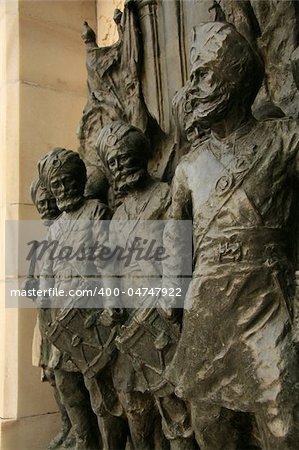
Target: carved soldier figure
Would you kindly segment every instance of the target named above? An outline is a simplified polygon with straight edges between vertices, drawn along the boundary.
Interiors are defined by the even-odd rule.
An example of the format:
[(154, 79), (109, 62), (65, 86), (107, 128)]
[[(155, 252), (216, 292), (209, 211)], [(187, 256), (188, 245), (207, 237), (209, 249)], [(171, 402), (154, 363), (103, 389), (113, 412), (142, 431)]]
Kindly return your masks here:
[[(84, 190), (86, 182), (86, 166), (77, 153), (61, 148), (55, 148), (47, 154), (40, 160), (38, 165), (40, 177), (43, 183), (56, 199), (57, 205), (62, 213), (49, 229), (48, 242), (58, 243), (57, 252), (64, 248), (71, 248), (75, 251), (82, 244), (88, 246), (93, 244), (93, 233), (98, 232), (96, 238), (100, 243), (108, 239), (103, 226), (95, 226), (97, 220), (109, 218), (109, 209), (98, 200), (84, 198)], [(83, 309), (86, 299), (78, 296), (68, 297), (60, 300), (67, 302), (66, 309), (62, 308), (54, 310), (55, 314), (52, 318), (52, 323), (48, 337), (61, 351), (65, 351), (73, 361), (68, 372), (66, 364), (61, 361), (62, 354), (57, 348), (56, 355), (56, 380), (68, 401), (70, 407), (68, 411), (76, 437), (76, 449), (84, 450), (98, 448), (98, 430), (94, 422), (95, 418), (91, 410), (88, 393), (84, 389), (84, 384), (82, 375), (90, 369), (88, 356), (90, 348), (96, 347), (97, 341), (86, 343), (79, 333), (85, 328), (89, 330), (88, 320), (96, 319), (96, 309), (93, 316), (88, 309)], [(41, 278), (42, 290), (54, 286), (63, 290), (67, 294), (70, 290), (83, 289), (89, 287), (88, 276), (95, 276), (96, 272), (92, 261), (81, 252), (81, 258), (71, 260), (62, 256), (54, 257), (48, 257), (43, 266)], [(88, 359), (80, 365), (77, 358), (80, 353), (82, 339), (83, 344), (87, 344), (83, 353)], [(66, 305), (57, 303), (57, 307)], [(100, 346), (96, 351), (100, 353)], [(76, 367), (78, 372), (73, 372)], [(95, 353), (91, 353), (92, 359)]]
[[(41, 367), (43, 372), (42, 377), (42, 381), (48, 381), (53, 388), (56, 401), (61, 415), (62, 426), (61, 430), (52, 440), (48, 446), (48, 450), (53, 450), (62, 445), (67, 448), (74, 444), (70, 433), (71, 427), (71, 423), (66, 409), (62, 401), (63, 394), (61, 394), (55, 380), (55, 370), (48, 367), (51, 354), (51, 345), (47, 338), (45, 331), (47, 324), (51, 318), (51, 310), (38, 309), (37, 321), (35, 325), (32, 352), (33, 350), (32, 359), (33, 365)], [(55, 198), (49, 192), (41, 183), (39, 177), (32, 182), (30, 189), (31, 197), (33, 202), (36, 207), (45, 226), (50, 226), (52, 222), (61, 214), (57, 207)], [(34, 286), (38, 290), (39, 280), (39, 270), (36, 266), (40, 263), (36, 259), (34, 254), (30, 264), (29, 276), (26, 282), (26, 288), (31, 290)]]
[[(177, 398), (163, 379), (163, 371), (159, 372), (160, 367), (155, 367), (150, 360), (152, 354), (159, 349), (163, 360), (167, 360), (168, 354), (163, 352), (162, 340), (166, 348), (173, 337), (172, 350), (178, 338), (179, 328), (176, 324), (168, 336), (169, 324), (165, 324), (155, 308), (143, 309), (141, 305), (142, 299), (139, 295), (130, 296), (129, 289), (136, 290), (141, 287), (151, 287), (151, 280), (155, 277), (159, 279), (161, 272), (160, 261), (143, 261), (137, 258), (127, 267), (124, 261), (120, 262), (117, 273), (122, 274), (120, 287), (124, 309), (128, 305), (126, 321), (116, 339), (120, 352), (113, 366), (113, 381), (128, 419), (133, 447), (135, 450), (146, 449), (151, 450), (158, 445), (154, 438), (155, 411), (157, 406), (161, 414), (163, 430), (173, 450), (194, 449), (196, 445), (193, 440), (193, 432), (190, 425), (188, 412), (184, 402)], [(108, 170), (113, 187), (117, 207), (110, 224), (109, 239), (112, 245), (121, 245), (130, 248), (137, 236), (144, 238), (143, 243), (154, 237), (162, 242), (163, 227), (158, 227), (155, 234), (149, 236), (150, 228), (145, 228), (145, 235), (141, 224), (145, 221), (158, 221), (166, 218), (170, 200), (169, 186), (151, 177), (147, 171), (147, 164), (151, 153), (149, 142), (141, 130), (121, 121), (115, 121), (101, 129), (97, 142), (97, 151), (103, 163)], [(141, 349), (138, 354), (136, 339)], [(152, 335), (156, 337), (151, 347)], [(149, 334), (142, 332), (150, 328)]]
[[(294, 268), (291, 253), (292, 235), (289, 226), (292, 213), (296, 155), (299, 147), (299, 129), (296, 121), (284, 119), (256, 122), (251, 115), (251, 106), (263, 80), (263, 66), (258, 56), (245, 39), (230, 25), (216, 22), (201, 24), (194, 29), (191, 51), (191, 92), (195, 99), (194, 118), (201, 128), (211, 129), (210, 137), (183, 158), (177, 168), (173, 182), (172, 219), (193, 219), (194, 265), (193, 279), (187, 294), (181, 339), (167, 376), (176, 384), (176, 394), (191, 402), (193, 427), (201, 450), (237, 449), (239, 439), (233, 416), (237, 411), (254, 415), (260, 434), (261, 447), (265, 450), (296, 450), (299, 440), (298, 410), (299, 406), (299, 381), (298, 359), (291, 336)], [(170, 251), (180, 247), (173, 234), (168, 245)]]

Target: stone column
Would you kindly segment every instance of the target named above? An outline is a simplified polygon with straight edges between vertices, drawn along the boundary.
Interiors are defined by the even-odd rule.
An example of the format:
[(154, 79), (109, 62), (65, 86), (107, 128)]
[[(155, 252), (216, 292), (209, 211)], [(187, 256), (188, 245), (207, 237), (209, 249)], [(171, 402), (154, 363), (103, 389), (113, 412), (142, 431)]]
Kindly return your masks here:
[(1, 199), (0, 211), (1, 217), (0, 232), (1, 262), (0, 332), (0, 448), (4, 450), (42, 450), (59, 429), (59, 418), (52, 395), (52, 390), (47, 383), (40, 383), (40, 369), (31, 365), (31, 346), (36, 314), (35, 309), (5, 309), (4, 266), (5, 219), (19, 220), (38, 219), (37, 213), (31, 203), (29, 191), (30, 181), (36, 175), (36, 161), (53, 146), (62, 146), (76, 150), (78, 146), (76, 132), (86, 97), (85, 47), (80, 37), (83, 21), (87, 20), (92, 26), (96, 27), (96, 0), (62, 1), (5, 0), (0, 3), (0, 61), (1, 65), (0, 78), (1, 101), (0, 128), (1, 163), (0, 167)]

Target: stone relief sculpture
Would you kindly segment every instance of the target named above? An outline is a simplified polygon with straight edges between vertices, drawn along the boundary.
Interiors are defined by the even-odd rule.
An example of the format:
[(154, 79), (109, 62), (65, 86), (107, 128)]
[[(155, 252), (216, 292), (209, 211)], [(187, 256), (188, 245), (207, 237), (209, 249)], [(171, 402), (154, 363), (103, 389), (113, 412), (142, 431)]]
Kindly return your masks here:
[[(65, 448), (73, 446), (73, 440), (71, 430), (71, 422), (66, 409), (63, 403), (63, 393), (60, 393), (59, 388), (56, 383), (55, 374), (55, 369), (49, 368), (49, 362), (51, 358), (52, 349), (51, 344), (48, 340), (46, 334), (46, 328), (48, 323), (51, 318), (51, 310), (47, 309), (39, 309), (34, 333), (32, 351), (32, 364), (42, 368), (42, 381), (48, 381), (53, 388), (54, 395), (61, 417), (62, 426), (60, 431), (49, 444), (48, 449), (53, 450), (63, 444)], [(39, 178), (33, 181), (30, 189), (32, 201), (36, 207), (45, 226), (49, 227), (56, 218), (61, 214), (57, 207), (55, 198), (49, 192), (42, 184)], [(41, 263), (32, 257), (30, 264), (29, 276), (24, 286), (28, 290), (34, 288), (38, 289), (39, 281), (39, 271), (36, 266)]]
[[(169, 358), (169, 342), (173, 342), (172, 347), (176, 344), (179, 334), (179, 327), (174, 324), (172, 331), (154, 307), (138, 309), (145, 300), (137, 296), (134, 301), (136, 309), (128, 309), (126, 320), (115, 340), (120, 351), (114, 365), (112, 376), (114, 385), (127, 415), (133, 447), (136, 450), (141, 448), (148, 449), (156, 448), (154, 428), (155, 422), (154, 410), (160, 410), (164, 434), (170, 440), (170, 449), (193, 449), (197, 448), (193, 440), (188, 411), (183, 402), (172, 392), (170, 394), (163, 378), (163, 365), (156, 367), (151, 353), (161, 353), (162, 360), (166, 362)], [(147, 220), (156, 221), (165, 218), (170, 202), (169, 186), (151, 177), (147, 171), (147, 165), (151, 152), (149, 143), (141, 130), (121, 121), (115, 121), (103, 128), (99, 136), (97, 149), (102, 162), (107, 168), (114, 190), (117, 203), (122, 202), (116, 209), (112, 218), (109, 233), (111, 245), (125, 243), (127, 247), (133, 246), (134, 238), (148, 238), (148, 227), (143, 235), (141, 222)], [(142, 277), (144, 288), (151, 288), (152, 277), (161, 274), (160, 262), (139, 260), (126, 267), (125, 261), (120, 262), (119, 274), (123, 274), (120, 284), (120, 290), (126, 292), (130, 289), (137, 290)], [(159, 240), (160, 227), (150, 237)], [(130, 299), (123, 294), (122, 299), (125, 306)], [(139, 352), (136, 343), (136, 338), (139, 343)], [(151, 345), (152, 335), (155, 338)], [(148, 349), (144, 354), (143, 347)]]
[[(90, 399), (84, 384), (84, 377), (89, 368), (88, 363), (89, 353), (86, 352), (85, 366), (81, 366), (77, 359), (78, 353), (77, 348), (79, 344), (80, 334), (88, 317), (89, 310), (79, 310), (81, 298), (71, 297), (65, 300), (64, 307), (57, 309), (60, 305), (55, 302), (55, 298), (44, 299), (43, 308), (54, 307), (52, 316), (47, 335), (48, 339), (52, 342), (56, 349), (52, 364), (56, 370), (56, 380), (68, 403), (68, 412), (75, 435), (75, 449), (90, 449), (97, 448), (99, 436), (95, 417), (91, 409)], [(57, 147), (45, 155), (38, 163), (39, 175), (42, 182), (56, 199), (56, 203), (62, 214), (50, 227), (48, 235), (48, 242), (57, 242), (60, 249), (68, 245), (74, 247), (74, 243), (84, 242), (90, 230), (91, 221), (97, 219), (101, 220), (109, 217), (109, 210), (105, 205), (94, 199), (88, 200), (83, 197), (86, 181), (86, 166), (77, 153)], [(41, 288), (45, 290), (54, 284), (57, 288), (65, 289), (67, 293), (72, 285), (75, 290), (77, 286), (90, 285), (85, 277), (86, 271), (83, 263), (75, 262), (67, 262), (68, 259), (60, 258), (56, 259), (48, 257), (41, 271)], [(105, 239), (104, 229), (101, 227), (96, 229), (100, 235), (99, 239)], [(76, 333), (72, 333), (72, 327), (74, 323)], [(64, 361), (64, 355), (67, 355), (69, 361)]]
[[(253, 46), (259, 50), (263, 56), (265, 67), (265, 74), (264, 85), (258, 96), (254, 106), (254, 112), (260, 113), (260, 110), (273, 110), (273, 106), (280, 109), (283, 113), (290, 117), (298, 117), (298, 91), (295, 84), (291, 68), (292, 59), (298, 52), (298, 5), (296, 1), (271, 1), (273, 0), (259, 2), (253, 1), (246, 1), (224, 0), (221, 5), (227, 21), (234, 24), (239, 32), (245, 36)], [(288, 22), (288, 26), (284, 25)]]
[(110, 47), (99, 47), (96, 42), (96, 35), (85, 21), (82, 37), (86, 45), (86, 64), (88, 76), (88, 86), (89, 94), (87, 103), (84, 110), (78, 133), (80, 144), (80, 155), (89, 163), (97, 163), (96, 152), (94, 147), (97, 136), (101, 128), (114, 120), (121, 119), (138, 127), (148, 134), (154, 141), (158, 141), (163, 134), (149, 113), (143, 98), (141, 82), (141, 44), (139, 24), (134, 1), (128, 1), (123, 12), (116, 10), (114, 17), (119, 33), (119, 40)]
[[(211, 129), (211, 135), (180, 162), (174, 178), (171, 216), (176, 219), (193, 218), (194, 268), (193, 281), (186, 298), (190, 308), (184, 312), (182, 333), (175, 357), (169, 368), (169, 377), (173, 380), (178, 395), (191, 403), (192, 423), (200, 449), (231, 448), (246, 448), (240, 445), (238, 430), (234, 428), (234, 416), (237, 412), (250, 413), (255, 417), (259, 433), (259, 443), (262, 449), (295, 448), (298, 444), (298, 425), (295, 412), (298, 404), (298, 356), (292, 340), (293, 311), (291, 282), (293, 278), (294, 268), (290, 250), (289, 220), (294, 199), (293, 182), (296, 175), (296, 157), (299, 146), (298, 125), (296, 121), (287, 119), (256, 122), (251, 115), (251, 107), (263, 79), (263, 66), (258, 56), (243, 37), (230, 25), (217, 22), (202, 24), (194, 29), (191, 57), (190, 90), (199, 102), (192, 113), (200, 125)], [(173, 240), (167, 245), (175, 251), (177, 244)]]
[[(177, 220), (192, 221), (193, 249), (193, 272), (182, 309), (176, 309), (171, 296), (159, 304), (151, 298), (145, 306), (138, 295), (128, 296), (128, 289), (149, 288), (154, 277), (158, 286), (180, 283), (180, 276), (170, 282), (167, 276), (172, 260), (103, 262), (99, 259), (68, 261), (64, 258), (43, 260), (39, 284), (45, 288), (55, 285), (68, 290), (88, 286), (117, 288), (120, 294), (117, 306), (109, 295), (97, 296), (87, 306), (85, 297), (67, 298), (65, 305), (57, 305), (56, 297), (43, 299), (38, 317), (51, 316), (41, 336), (52, 352), (46, 367), (54, 378), (62, 413), (63, 435), (48, 448), (67, 448), (66, 434), (77, 450), (256, 450), (296, 450), (299, 440), (298, 300), (296, 295), (297, 233), (297, 153), (299, 146), (298, 121), (283, 116), (297, 117), (298, 60), (297, 7), (293, 1), (260, 2), (227, 0), (206, 2), (206, 14), (215, 15), (215, 22), (199, 23), (193, 28), (189, 62), (186, 58), (186, 30), (197, 16), (199, 6), (170, 0), (166, 2), (129, 0), (122, 13), (117, 9), (114, 16), (120, 40), (109, 47), (99, 47), (93, 30), (85, 22), (82, 36), (86, 46), (88, 81), (88, 98), (79, 128), (79, 154), (59, 147), (47, 153), (38, 163), (40, 181), (57, 204), (55, 220), (48, 230), (48, 242), (58, 242), (58, 249), (96, 241), (110, 251), (121, 245), (126, 250), (132, 247), (135, 238), (163, 240), (166, 251), (183, 267), (185, 261), (183, 236), (177, 233)], [(179, 37), (172, 45), (179, 53), (173, 56), (163, 54), (162, 43), (166, 45), (161, 30), (168, 17)], [(166, 225), (142, 229), (142, 222), (164, 221)], [(33, 198), (43, 220), (45, 215), (39, 205), (37, 184)], [(173, 60), (179, 65), (174, 75)], [(280, 18), (288, 18), (289, 28)], [(30, 268), (31, 282), (36, 281)]]

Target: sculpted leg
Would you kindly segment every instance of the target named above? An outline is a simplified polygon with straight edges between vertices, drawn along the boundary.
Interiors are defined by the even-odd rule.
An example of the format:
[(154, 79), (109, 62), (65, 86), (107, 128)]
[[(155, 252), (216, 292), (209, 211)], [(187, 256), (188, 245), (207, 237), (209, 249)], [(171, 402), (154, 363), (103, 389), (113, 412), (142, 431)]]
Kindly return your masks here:
[(71, 423), (66, 410), (62, 402), (59, 391), (57, 388), (55, 380), (55, 372), (51, 369), (46, 368), (44, 371), (44, 379), (49, 382), (52, 387), (53, 387), (55, 400), (59, 409), (62, 424), (61, 429), (57, 435), (51, 441), (48, 446), (48, 450), (54, 450), (60, 446), (60, 445), (65, 444), (67, 438), (70, 432), (71, 428)]
[(108, 413), (98, 418), (99, 427), (101, 431), (102, 443), (102, 450), (125, 450), (128, 436), (128, 427), (126, 422), (122, 419), (118, 417), (113, 417)]
[(137, 392), (133, 392), (127, 393), (120, 393), (121, 402), (126, 412), (128, 422), (129, 426), (132, 446), (132, 450), (153, 450), (155, 446), (154, 438), (155, 434), (155, 420), (157, 416), (155, 403), (152, 395), (145, 393)]
[(238, 450), (238, 435), (232, 423), (234, 415), (232, 411), (226, 410), (212, 404), (199, 404), (194, 403), (191, 407), (191, 420), (197, 442), (201, 450)]
[(170, 443), (170, 450), (195, 450), (199, 448), (194, 438), (193, 432), (190, 421), (190, 414), (187, 409), (186, 404), (180, 399), (173, 394), (166, 397), (156, 398), (156, 402), (162, 419), (162, 425), (163, 431)]
[(97, 450), (99, 447), (99, 434), (96, 419), (90, 407), (88, 391), (85, 388), (81, 374), (76, 372), (68, 372), (61, 370), (56, 370), (55, 372), (56, 384), (72, 424), (72, 429), (76, 439), (76, 445), (75, 450)]
[(127, 439), (129, 435), (129, 431), (127, 422), (123, 416), (121, 406), (118, 402), (118, 398), (115, 391), (112, 391), (111, 380), (109, 379), (110, 371), (106, 369), (105, 374), (108, 378), (102, 377), (98, 379), (94, 377), (88, 379), (85, 377), (85, 384), (88, 389), (90, 396), (92, 408), (97, 417), (99, 428), (101, 433), (102, 445), (102, 450), (124, 450), (126, 447)]
[(61, 398), (58, 390), (55, 386), (54, 389), (54, 394), (57, 404), (58, 405), (62, 424), (60, 432), (54, 438), (50, 443), (48, 447), (48, 450), (53, 450), (57, 448), (62, 444), (66, 446), (68, 441), (72, 439), (70, 437), (72, 425), (66, 409), (61, 400)]

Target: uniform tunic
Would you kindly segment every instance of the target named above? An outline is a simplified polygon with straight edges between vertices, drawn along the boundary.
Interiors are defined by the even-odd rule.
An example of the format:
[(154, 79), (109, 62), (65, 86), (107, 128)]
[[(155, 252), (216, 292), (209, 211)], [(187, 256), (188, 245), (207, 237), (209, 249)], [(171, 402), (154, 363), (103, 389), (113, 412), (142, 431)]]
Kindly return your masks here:
[[(252, 121), (225, 139), (219, 140), (213, 135), (183, 159), (176, 170), (173, 187), (172, 218), (177, 219), (193, 219), (194, 263), (193, 278), (186, 297), (182, 334), (173, 362), (168, 371), (168, 376), (177, 386), (176, 391), (178, 395), (195, 403), (205, 401), (241, 411), (255, 411), (265, 404), (269, 411), (279, 403), (283, 405), (292, 395), (298, 397), (298, 389), (294, 387), (298, 376), (297, 359), (291, 340), (291, 292), (294, 270), (290, 261), (289, 244), (290, 234), (289, 223), (293, 202), (293, 189), (296, 170), (296, 156), (299, 145), (298, 122), (290, 120), (272, 120), (259, 123)], [(174, 250), (179, 247), (174, 238), (171, 245)]]
[[(103, 244), (107, 244), (108, 237), (107, 233), (108, 229), (103, 221), (109, 219), (110, 215), (108, 208), (98, 200), (91, 199), (85, 201), (81, 207), (74, 211), (68, 212), (63, 212), (59, 218), (55, 221), (49, 230), (48, 239), (49, 243), (54, 241), (58, 241), (58, 246), (55, 252), (54, 256), (58, 256), (60, 251), (68, 247), (72, 249), (73, 254), (84, 246), (85, 252), (83, 250), (79, 252), (77, 257), (70, 259), (61, 257), (48, 258), (43, 267), (41, 277), (41, 289), (48, 289), (54, 286), (59, 290), (64, 290), (65, 297), (53, 298), (50, 300), (59, 307), (51, 310), (52, 320), (54, 322), (60, 307), (85, 307), (87, 301), (92, 302), (94, 299), (77, 296), (68, 297), (67, 293), (72, 289), (74, 293), (78, 290), (91, 289), (91, 278), (95, 281), (99, 274), (99, 270), (95, 262), (88, 258), (88, 250), (97, 241), (99, 245)], [(57, 348), (53, 346), (52, 353), (49, 359), (49, 367), (54, 368), (62, 368), (65, 370), (75, 370), (74, 365), (62, 358), (62, 354)], [(96, 306), (96, 297), (95, 302), (94, 306)]]
[[(157, 225), (157, 236), (151, 235), (150, 237), (148, 232), (154, 229), (153, 225), (146, 227), (142, 231), (142, 221), (158, 221), (164, 218), (170, 203), (170, 197), (169, 186), (165, 183), (158, 182), (152, 179), (150, 186), (143, 192), (137, 192), (136, 196), (132, 195), (128, 195), (125, 199), (122, 205), (118, 207), (113, 216), (110, 227), (110, 234), (109, 238), (112, 245), (120, 245), (127, 249), (131, 246), (134, 238), (140, 236), (149, 240), (156, 238), (157, 242), (161, 242), (162, 238), (161, 234), (162, 226)], [(161, 275), (161, 263), (154, 261), (147, 262), (143, 261), (137, 262), (134, 257), (129, 266), (125, 267), (124, 262), (119, 263), (122, 265), (118, 268), (120, 274), (124, 275), (121, 280), (122, 301), (124, 309), (127, 305), (138, 308), (143, 298), (135, 295), (132, 297), (128, 295), (129, 289), (135, 291), (139, 288), (145, 287), (150, 288), (154, 283), (151, 277), (155, 277), (159, 279)], [(148, 390), (148, 384), (140, 368), (134, 368), (130, 356), (126, 354), (118, 353), (117, 359), (114, 365), (113, 378), (116, 389), (127, 393), (133, 391), (144, 392)], [(130, 317), (134, 317), (134, 308), (127, 310)]]

